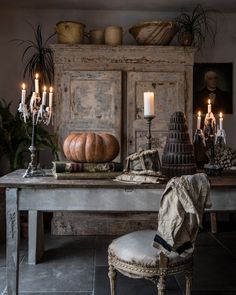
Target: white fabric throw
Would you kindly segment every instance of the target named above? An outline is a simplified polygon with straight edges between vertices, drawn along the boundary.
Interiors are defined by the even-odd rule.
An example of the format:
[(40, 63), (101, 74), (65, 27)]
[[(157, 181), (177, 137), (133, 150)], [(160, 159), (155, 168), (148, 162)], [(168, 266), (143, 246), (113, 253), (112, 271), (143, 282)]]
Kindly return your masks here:
[(154, 239), (153, 246), (157, 248), (168, 255), (173, 251), (179, 253), (180, 256), (185, 256), (194, 251), (194, 244), (198, 231), (202, 224), (202, 216), (205, 208), (211, 208), (210, 191), (210, 184), (205, 173), (199, 173), (199, 174), (182, 176), (172, 178), (168, 183), (161, 199), (160, 205), (158, 225), (157, 233)]

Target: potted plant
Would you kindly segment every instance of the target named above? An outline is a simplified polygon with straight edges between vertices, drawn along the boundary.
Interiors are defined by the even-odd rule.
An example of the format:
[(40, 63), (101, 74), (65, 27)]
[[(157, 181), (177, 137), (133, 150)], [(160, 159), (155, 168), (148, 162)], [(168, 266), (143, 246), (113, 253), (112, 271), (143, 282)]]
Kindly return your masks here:
[(175, 20), (178, 30), (178, 37), (179, 41), (182, 46), (193, 46), (200, 49), (206, 40), (207, 39), (211, 41), (214, 44), (216, 32), (216, 21), (212, 17), (212, 13), (217, 11), (212, 9), (204, 8), (202, 5), (198, 4), (191, 13), (184, 12), (179, 15)]

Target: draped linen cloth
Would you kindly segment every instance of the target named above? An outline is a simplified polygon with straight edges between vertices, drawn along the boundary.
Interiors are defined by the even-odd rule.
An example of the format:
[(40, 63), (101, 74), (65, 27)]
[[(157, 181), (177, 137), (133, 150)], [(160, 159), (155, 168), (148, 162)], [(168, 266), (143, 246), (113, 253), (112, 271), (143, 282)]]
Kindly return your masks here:
[(207, 177), (204, 173), (197, 173), (199, 174), (181, 176), (172, 178), (168, 183), (164, 192), (161, 198), (158, 222), (158, 228), (152, 245), (160, 250), (168, 256), (173, 251), (184, 257), (193, 252), (194, 248), (194, 243), (199, 229), (202, 225), (202, 217), (205, 208), (211, 208), (210, 191), (210, 184)]

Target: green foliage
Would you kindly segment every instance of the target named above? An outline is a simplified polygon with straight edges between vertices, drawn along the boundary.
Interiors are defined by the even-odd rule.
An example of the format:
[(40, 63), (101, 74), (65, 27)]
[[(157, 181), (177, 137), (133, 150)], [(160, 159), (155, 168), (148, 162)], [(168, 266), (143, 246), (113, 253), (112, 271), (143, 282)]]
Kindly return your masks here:
[(48, 43), (51, 38), (56, 34), (54, 33), (48, 37), (49, 38), (44, 39), (42, 33), (42, 28), (39, 24), (35, 29), (31, 24), (34, 36), (33, 40), (25, 39), (27, 40), (18, 39), (14, 41), (17, 41), (19, 46), (23, 46), (22, 61), (25, 65), (23, 73), (23, 78), (29, 78), (33, 82), (35, 77), (35, 73), (40, 73), (40, 79), (43, 85), (48, 84), (52, 85), (53, 83), (54, 73), (53, 54), (52, 50), (48, 47)]
[[(20, 168), (24, 168), (24, 160), (29, 153), (28, 149), (31, 143), (31, 133), (32, 125), (31, 120), (25, 124), (18, 112), (14, 116), (10, 110), (11, 103), (7, 104), (5, 100), (0, 100), (0, 156), (6, 156), (9, 161), (10, 165), (10, 169), (13, 170)], [(55, 143), (55, 139), (53, 135), (50, 135), (48, 131), (44, 129), (39, 125), (37, 128), (37, 132), (36, 136), (37, 146), (41, 150), (46, 147), (50, 148), (54, 158), (58, 160), (57, 149)]]
[(206, 40), (208, 38), (214, 45), (217, 28), (216, 20), (212, 17), (212, 13), (219, 12), (213, 9), (205, 8), (202, 5), (198, 4), (191, 13), (182, 12), (175, 20), (178, 28), (178, 34), (180, 39), (183, 33), (189, 33), (193, 35), (193, 43), (192, 45), (200, 49)]

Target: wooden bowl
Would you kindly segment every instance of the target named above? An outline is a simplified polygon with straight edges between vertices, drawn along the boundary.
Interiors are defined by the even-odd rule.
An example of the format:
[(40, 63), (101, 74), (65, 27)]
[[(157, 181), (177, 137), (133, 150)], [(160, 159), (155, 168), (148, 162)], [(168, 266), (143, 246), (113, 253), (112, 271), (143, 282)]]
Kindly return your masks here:
[(168, 45), (171, 41), (175, 35), (177, 31), (176, 25), (171, 21), (154, 21), (150, 22), (143, 22), (131, 27), (129, 30), (130, 33), (134, 38), (138, 44), (143, 45)]

